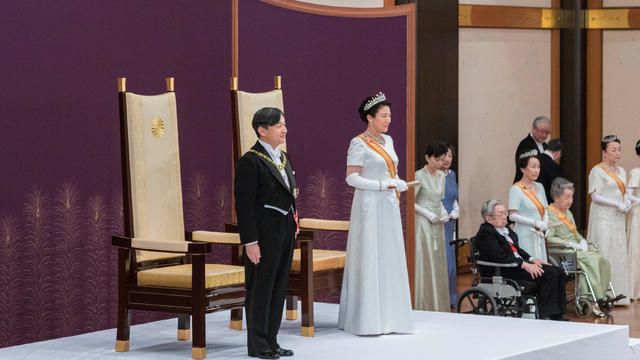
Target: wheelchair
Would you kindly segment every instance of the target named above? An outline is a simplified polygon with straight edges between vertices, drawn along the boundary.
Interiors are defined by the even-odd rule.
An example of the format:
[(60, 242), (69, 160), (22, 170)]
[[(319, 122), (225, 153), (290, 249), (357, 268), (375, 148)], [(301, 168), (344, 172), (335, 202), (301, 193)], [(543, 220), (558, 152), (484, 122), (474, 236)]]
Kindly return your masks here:
[[(472, 282), (472, 287), (464, 291), (459, 297), (456, 307), (456, 312), (461, 313), (481, 315), (490, 315), (508, 317), (518, 317), (539, 318), (536, 294), (536, 284), (531, 281), (517, 281), (502, 277), (500, 273), (501, 269), (518, 267), (516, 263), (503, 264), (479, 260), (479, 253), (476, 243), (476, 238), (453, 240), (449, 243), (457, 247), (470, 246), (470, 254), (468, 258), (474, 278)], [(482, 276), (483, 269), (485, 273), (489, 272), (493, 269), (492, 277)]]
[[(548, 258), (551, 263), (564, 269), (567, 276), (567, 282), (574, 281), (574, 287), (573, 291), (567, 292), (567, 303), (575, 302), (575, 314), (580, 318), (585, 318), (589, 316), (593, 313), (595, 316), (606, 317), (613, 309), (616, 302), (627, 297), (621, 294), (616, 295), (613, 284), (609, 281), (608, 296), (604, 299), (597, 299), (593, 290), (590, 279), (587, 273), (580, 268), (577, 259), (577, 250), (565, 247), (564, 245), (548, 244), (547, 247)], [(579, 277), (584, 276), (589, 291), (585, 293), (579, 291)], [(597, 249), (597, 244), (590, 244)], [(594, 304), (598, 304), (597, 308)]]

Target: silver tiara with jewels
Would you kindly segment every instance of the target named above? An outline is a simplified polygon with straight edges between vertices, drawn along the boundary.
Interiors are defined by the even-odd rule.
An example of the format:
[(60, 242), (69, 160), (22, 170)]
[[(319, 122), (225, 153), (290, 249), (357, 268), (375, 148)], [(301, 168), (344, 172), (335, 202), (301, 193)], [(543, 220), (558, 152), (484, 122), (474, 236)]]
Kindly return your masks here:
[(617, 142), (619, 143), (621, 142), (618, 136), (616, 135), (607, 135), (602, 139), (602, 143), (605, 144), (613, 142)]
[(365, 111), (367, 111), (377, 104), (386, 100), (386, 97), (384, 93), (380, 92), (373, 97), (373, 98), (366, 103), (363, 109)]
[(538, 155), (538, 150), (534, 149), (519, 155), (519, 159), (523, 159), (529, 157), (533, 157)]

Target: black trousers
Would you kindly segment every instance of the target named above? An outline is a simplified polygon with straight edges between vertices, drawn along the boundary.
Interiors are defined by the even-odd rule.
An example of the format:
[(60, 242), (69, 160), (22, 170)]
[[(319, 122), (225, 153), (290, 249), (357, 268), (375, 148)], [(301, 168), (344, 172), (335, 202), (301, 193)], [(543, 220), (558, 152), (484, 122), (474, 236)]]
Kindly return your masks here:
[(523, 280), (535, 282), (537, 289), (536, 293), (538, 305), (539, 315), (543, 317), (555, 316), (564, 314), (566, 309), (566, 275), (563, 269), (556, 266), (543, 265), (544, 272), (542, 276), (532, 279), (529, 273), (522, 269), (510, 270), (503, 270), (503, 277), (515, 280)]
[(259, 242), (261, 257), (258, 264), (253, 264), (245, 254), (245, 286), (246, 290), (245, 305), (247, 328), (247, 340), (248, 354), (253, 356), (270, 349), (275, 350), (277, 346), (277, 336), (282, 318), (285, 298), (294, 247), (296, 224), (292, 214), (285, 215), (275, 211), (266, 211), (262, 222), (259, 226)]

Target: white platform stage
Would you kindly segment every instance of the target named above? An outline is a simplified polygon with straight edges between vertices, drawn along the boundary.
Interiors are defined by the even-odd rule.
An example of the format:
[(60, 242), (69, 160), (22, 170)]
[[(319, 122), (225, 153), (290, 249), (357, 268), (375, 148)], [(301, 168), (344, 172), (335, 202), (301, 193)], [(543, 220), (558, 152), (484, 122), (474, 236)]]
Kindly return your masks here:
[[(520, 319), (414, 311), (415, 334), (403, 335), (368, 336), (362, 337), (349, 334), (337, 329), (338, 305), (319, 303), (315, 305), (316, 313), (316, 335), (313, 339), (300, 337), (300, 321), (283, 321), (279, 339), (280, 344), (295, 351), (295, 359), (448, 359), (529, 359), (534, 360), (587, 359), (640, 359), (640, 339), (628, 339), (628, 326), (623, 326)], [(132, 327), (130, 351), (126, 353), (114, 353), (115, 329), (106, 330), (77, 336), (0, 349), (0, 359), (36, 360), (73, 359), (191, 359), (191, 343), (175, 341), (177, 321), (172, 319)], [(228, 330), (229, 312), (209, 314), (207, 321), (207, 359), (246, 359), (245, 332)]]

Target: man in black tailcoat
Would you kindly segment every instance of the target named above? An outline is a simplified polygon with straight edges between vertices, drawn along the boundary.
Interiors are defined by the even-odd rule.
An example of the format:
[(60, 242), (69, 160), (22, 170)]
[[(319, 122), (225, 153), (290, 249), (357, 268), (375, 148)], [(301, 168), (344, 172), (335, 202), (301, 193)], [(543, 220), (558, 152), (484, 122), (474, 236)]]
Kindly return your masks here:
[(540, 155), (548, 148), (546, 141), (547, 137), (551, 134), (551, 122), (547, 117), (539, 116), (534, 119), (531, 132), (519, 144), (516, 150), (515, 156), (516, 172), (514, 179), (514, 183), (518, 181), (522, 178), (522, 173), (517, 165), (518, 159), (520, 155), (534, 149), (536, 149)]
[(234, 186), (235, 206), (241, 242), (244, 246), (246, 300), (245, 305), (247, 328), (247, 344), (249, 356), (265, 359), (276, 359), (282, 356), (292, 356), (294, 351), (281, 348), (277, 341), (277, 336), (281, 322), (297, 227), (297, 218), (295, 200), (298, 192), (291, 163), (286, 153), (279, 150), (278, 146), (284, 143), (287, 131), (283, 112), (276, 108), (262, 108), (255, 113), (252, 124), (258, 138), (254, 146), (240, 158), (236, 165)]
[[(535, 282), (539, 316), (543, 319), (565, 320), (564, 315), (566, 306), (565, 295), (566, 276), (564, 270), (545, 261), (531, 257), (527, 252), (519, 247), (517, 234), (507, 227), (507, 212), (502, 202), (498, 200), (490, 200), (483, 203), (481, 210), (482, 217), (486, 221), (481, 225), (477, 235), (476, 243), (479, 254), (479, 260), (498, 263), (516, 263), (516, 268), (501, 268), (501, 276), (518, 281), (520, 280)], [(493, 276), (493, 268), (480, 268), (483, 276)]]

